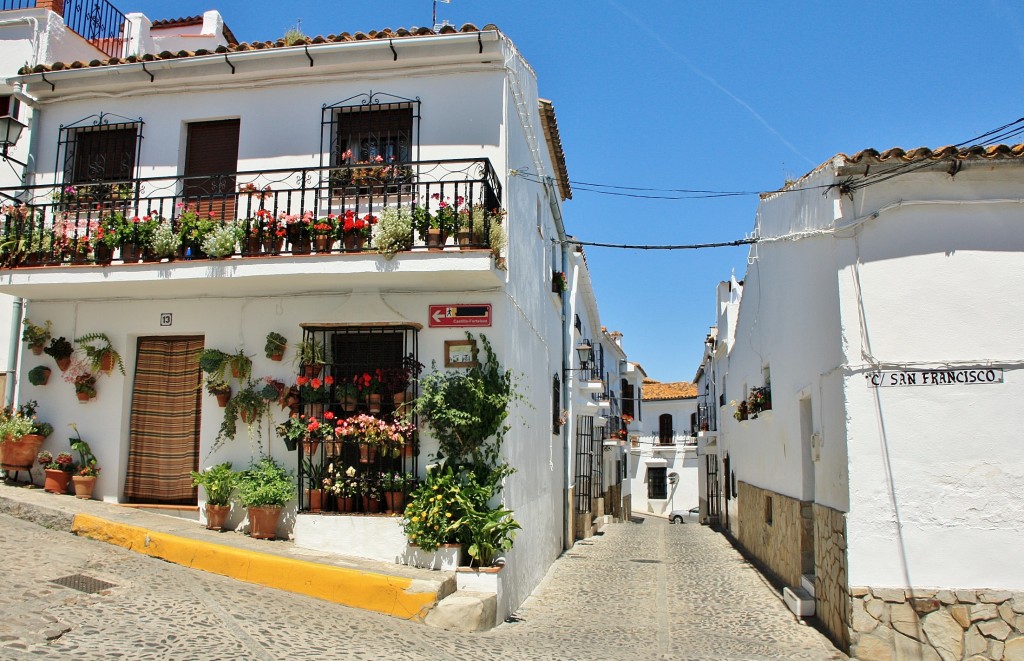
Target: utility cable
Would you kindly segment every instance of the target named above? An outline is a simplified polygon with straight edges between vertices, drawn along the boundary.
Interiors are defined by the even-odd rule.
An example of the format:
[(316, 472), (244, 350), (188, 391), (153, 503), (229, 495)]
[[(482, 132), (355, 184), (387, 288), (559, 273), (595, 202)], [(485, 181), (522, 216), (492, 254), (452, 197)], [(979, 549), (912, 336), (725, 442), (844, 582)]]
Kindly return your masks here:
[(624, 249), (647, 250), (676, 250), (730, 247), (752, 244), (759, 242), (759, 238), (753, 237), (729, 242), (677, 245), (642, 245), (620, 244), (593, 242), (589, 242), (572, 239), (567, 239), (563, 241), (555, 241), (555, 243), (560, 243), (583, 246)]

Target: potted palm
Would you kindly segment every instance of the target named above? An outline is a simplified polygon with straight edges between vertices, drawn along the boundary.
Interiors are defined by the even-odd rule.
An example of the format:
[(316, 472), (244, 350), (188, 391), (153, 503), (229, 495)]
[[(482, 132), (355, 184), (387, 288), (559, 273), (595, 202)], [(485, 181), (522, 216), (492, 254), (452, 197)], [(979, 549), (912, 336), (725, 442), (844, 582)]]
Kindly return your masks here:
[(191, 472), (194, 487), (202, 486), (206, 492), (207, 498), (205, 506), (206, 524), (207, 529), (214, 530), (224, 530), (231, 511), (231, 499), (237, 485), (238, 473), (232, 470), (232, 462), (226, 462), (207, 468), (200, 472)]
[(123, 362), (118, 352), (114, 350), (107, 335), (103, 333), (90, 333), (74, 340), (81, 346), (90, 362), (92, 371), (97, 371), (109, 374), (116, 365), (123, 376), (125, 372)]
[(242, 505), (247, 508), (250, 527), (250, 536), (257, 539), (272, 539), (276, 537), (276, 528), (283, 507), (295, 496), (295, 484), (293, 475), (271, 457), (264, 456), (238, 475), (238, 495)]

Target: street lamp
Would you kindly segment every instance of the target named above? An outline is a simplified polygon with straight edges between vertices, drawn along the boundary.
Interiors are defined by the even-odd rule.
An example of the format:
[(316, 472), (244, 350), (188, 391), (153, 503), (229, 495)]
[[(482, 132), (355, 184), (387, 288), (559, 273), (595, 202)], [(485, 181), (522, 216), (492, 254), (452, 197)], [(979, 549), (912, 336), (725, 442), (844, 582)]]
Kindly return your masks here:
[(589, 340), (583, 340), (576, 348), (581, 365), (588, 365), (593, 358), (593, 348)]
[(9, 113), (0, 117), (0, 147), (2, 147), (2, 158), (19, 164), (25, 166), (26, 164), (8, 156), (8, 149), (16, 144), (20, 138), (23, 131), (27, 126)]

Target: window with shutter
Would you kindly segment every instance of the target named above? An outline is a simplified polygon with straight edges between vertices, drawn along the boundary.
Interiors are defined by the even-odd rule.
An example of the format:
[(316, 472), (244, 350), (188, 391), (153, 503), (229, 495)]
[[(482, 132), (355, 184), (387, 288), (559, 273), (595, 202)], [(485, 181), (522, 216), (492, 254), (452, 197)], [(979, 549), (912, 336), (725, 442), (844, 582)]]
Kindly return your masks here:
[(184, 170), (183, 193), (186, 200), (196, 204), (200, 212), (213, 211), (221, 218), (231, 219), (235, 216), (236, 182), (240, 120), (232, 119), (206, 122), (196, 122), (188, 124)]

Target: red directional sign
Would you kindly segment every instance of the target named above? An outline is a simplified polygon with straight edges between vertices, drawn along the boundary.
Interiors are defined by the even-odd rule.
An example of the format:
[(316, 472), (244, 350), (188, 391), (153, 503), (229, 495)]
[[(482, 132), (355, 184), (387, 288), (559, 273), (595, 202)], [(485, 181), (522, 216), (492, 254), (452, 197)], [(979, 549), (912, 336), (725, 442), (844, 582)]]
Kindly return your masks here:
[(429, 305), (429, 327), (491, 327), (491, 304), (459, 304), (457, 305)]

